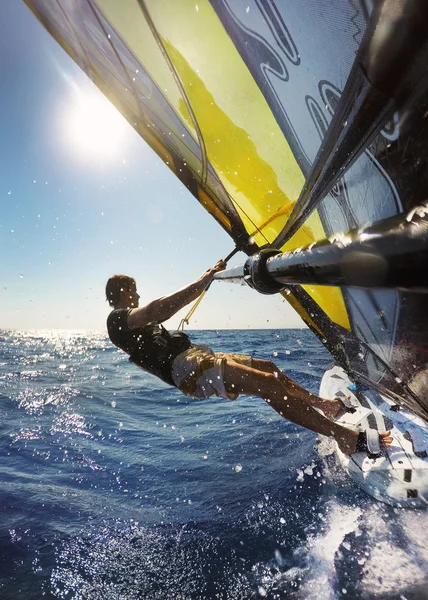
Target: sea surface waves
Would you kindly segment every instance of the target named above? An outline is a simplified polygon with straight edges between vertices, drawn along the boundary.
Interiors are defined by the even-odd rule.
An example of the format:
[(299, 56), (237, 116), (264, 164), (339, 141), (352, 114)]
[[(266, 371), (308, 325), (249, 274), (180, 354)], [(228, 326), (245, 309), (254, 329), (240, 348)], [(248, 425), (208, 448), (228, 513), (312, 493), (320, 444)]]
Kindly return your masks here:
[[(284, 420), (262, 400), (245, 396), (232, 403), (221, 399), (191, 400), (127, 362), (126, 356), (111, 345), (104, 333), (52, 331), (1, 331), (0, 336), (0, 471), (0, 600), (76, 599), (102, 600), (297, 599), (353, 599), (416, 600), (428, 597), (428, 511), (396, 509), (372, 500), (344, 475), (331, 451), (333, 445), (317, 445), (317, 436)], [(274, 360), (280, 368), (315, 393), (323, 373), (332, 359), (309, 330), (193, 331), (193, 342), (210, 344), (215, 350), (244, 353)]]

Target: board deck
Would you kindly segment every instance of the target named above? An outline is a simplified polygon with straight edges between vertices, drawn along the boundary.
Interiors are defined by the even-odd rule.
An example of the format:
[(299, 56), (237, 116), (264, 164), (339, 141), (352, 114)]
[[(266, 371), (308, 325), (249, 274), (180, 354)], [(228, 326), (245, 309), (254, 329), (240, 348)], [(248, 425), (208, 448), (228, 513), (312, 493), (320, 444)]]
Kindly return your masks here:
[(349, 456), (342, 453), (335, 443), (337, 457), (345, 470), (367, 493), (375, 498), (394, 506), (419, 508), (428, 507), (428, 424), (405, 408), (397, 408), (396, 404), (372, 389), (358, 389), (340, 366), (334, 366), (325, 372), (320, 387), (320, 396), (324, 398), (346, 398), (353, 406), (353, 412), (342, 412), (336, 422), (364, 431), (370, 428), (381, 432), (391, 430), (393, 444), (382, 448), (380, 456), (371, 459), (366, 452), (358, 452)]

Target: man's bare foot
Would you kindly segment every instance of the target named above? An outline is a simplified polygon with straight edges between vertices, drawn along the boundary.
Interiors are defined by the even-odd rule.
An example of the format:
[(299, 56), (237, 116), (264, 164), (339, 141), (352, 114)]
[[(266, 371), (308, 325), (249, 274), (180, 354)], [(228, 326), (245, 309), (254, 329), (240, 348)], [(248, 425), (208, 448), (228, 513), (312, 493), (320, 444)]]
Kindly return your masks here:
[[(357, 450), (358, 440), (360, 432), (352, 429), (347, 429), (347, 433), (340, 438), (336, 438), (336, 441), (341, 451), (345, 454), (349, 455), (355, 453)], [(391, 436), (391, 431), (379, 433), (380, 446), (386, 446), (391, 444), (393, 440)]]

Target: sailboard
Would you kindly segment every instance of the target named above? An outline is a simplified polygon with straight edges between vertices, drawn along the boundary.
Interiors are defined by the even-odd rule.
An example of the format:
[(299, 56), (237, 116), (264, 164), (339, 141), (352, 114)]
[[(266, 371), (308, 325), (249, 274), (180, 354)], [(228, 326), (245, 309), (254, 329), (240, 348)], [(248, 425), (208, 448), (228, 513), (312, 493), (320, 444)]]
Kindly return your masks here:
[(323, 375), (320, 387), (320, 395), (325, 398), (338, 398), (347, 403), (347, 409), (340, 412), (336, 421), (345, 426), (364, 432), (374, 432), (375, 436), (384, 431), (390, 431), (394, 443), (374, 452), (359, 452), (349, 455), (342, 453), (335, 443), (336, 453), (343, 468), (365, 491), (375, 498), (391, 505), (401, 507), (424, 508), (428, 505), (428, 424), (409, 410), (400, 407), (389, 398), (365, 386), (355, 384), (341, 367), (334, 365)]
[[(281, 293), (330, 352), (336, 364), (353, 384), (364, 384), (386, 402), (398, 404), (413, 415), (421, 432), (428, 417), (428, 313), (426, 309), (428, 228), (426, 200), (428, 141), (428, 3), (424, 0), (331, 0), (324, 2), (281, 0), (122, 0), (24, 0), (38, 19), (228, 234), (237, 247), (253, 259), (238, 275), (263, 293)], [(409, 461), (414, 460), (404, 440), (401, 448)]]

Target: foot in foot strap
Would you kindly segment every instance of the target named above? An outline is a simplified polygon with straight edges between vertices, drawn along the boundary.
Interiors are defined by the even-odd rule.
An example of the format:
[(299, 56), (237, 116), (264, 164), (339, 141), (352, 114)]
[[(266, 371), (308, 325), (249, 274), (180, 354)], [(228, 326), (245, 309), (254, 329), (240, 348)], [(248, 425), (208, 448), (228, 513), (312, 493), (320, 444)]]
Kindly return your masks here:
[(389, 431), (381, 434), (376, 430), (370, 428), (365, 431), (359, 433), (357, 441), (356, 452), (366, 452), (369, 458), (378, 458), (381, 454), (381, 445), (389, 445), (392, 441)]

